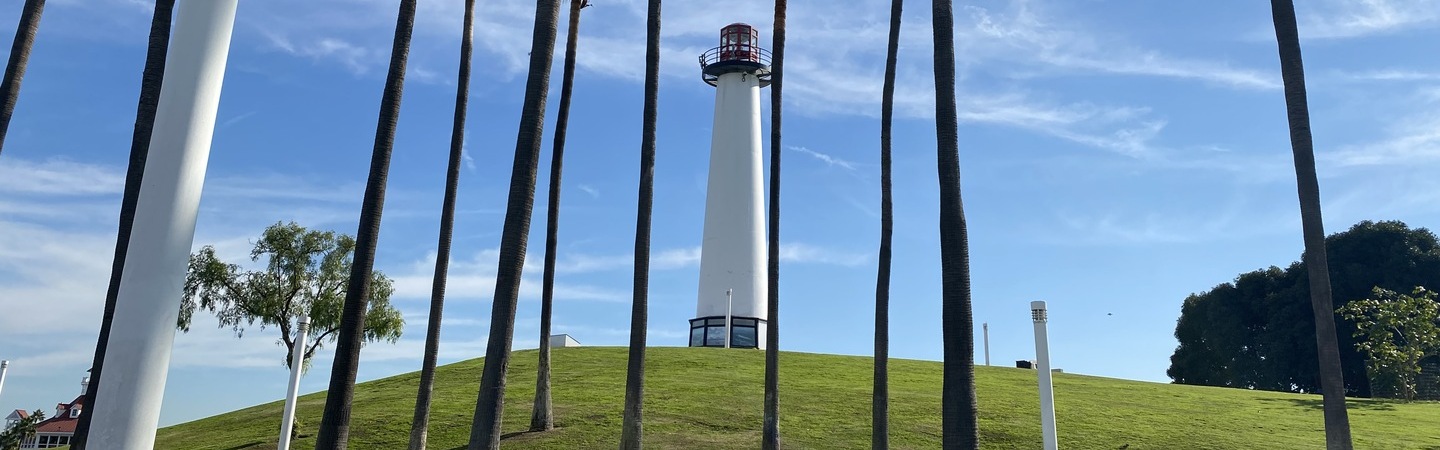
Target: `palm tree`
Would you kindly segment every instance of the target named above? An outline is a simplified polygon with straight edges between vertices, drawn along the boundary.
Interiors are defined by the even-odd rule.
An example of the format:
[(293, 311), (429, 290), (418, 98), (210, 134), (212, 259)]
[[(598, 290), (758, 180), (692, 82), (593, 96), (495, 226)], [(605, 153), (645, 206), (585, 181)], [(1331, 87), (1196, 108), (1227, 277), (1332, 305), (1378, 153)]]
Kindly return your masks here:
[(370, 168), (360, 216), (351, 272), (346, 293), (325, 407), (316, 442), (316, 450), (344, 450), (348, 442), (351, 404), (359, 361), (359, 354), (364, 338), (363, 327), (388, 174), (396, 127), (400, 110), (406, 66), (416, 11), (416, 0), (402, 0), (400, 3), (389, 68), (382, 97)]
[(778, 364), (779, 342), (779, 255), (780, 181), (782, 142), (782, 88), (787, 0), (776, 0), (773, 26), (771, 102), (771, 146), (768, 236), (768, 270), (767, 333), (765, 362), (762, 446), (763, 450), (778, 450), (780, 445), (778, 426)]
[(643, 411), (645, 349), (648, 320), (648, 274), (653, 202), (653, 194), (660, 57), (661, 0), (648, 0), (646, 59), (644, 89), (642, 134), (636, 232), (634, 254), (634, 275), (632, 311), (625, 398), (620, 449), (625, 450), (641, 450), (643, 441), (642, 417)]
[(563, 156), (574, 75), (580, 11), (589, 4), (588, 0), (571, 0), (564, 69), (563, 73), (560, 104), (557, 113), (548, 192), (547, 215), (547, 229), (542, 290), (539, 354), (535, 397), (530, 428), (533, 432), (553, 429), (553, 413), (551, 397), (550, 368), (551, 360), (549, 340), (553, 302), (554, 273), (558, 235), (558, 220)]
[(882, 96), (880, 143), (881, 185), (881, 240), (879, 249), (876, 292), (874, 367), (872, 398), (872, 450), (888, 449), (888, 347), (890, 274), (892, 253), (893, 215), (891, 179), (891, 138), (896, 70), (903, 0), (892, 0), (888, 46)]
[(455, 107), (445, 189), (432, 288), (432, 295), (427, 327), (426, 344), (411, 431), (409, 450), (425, 450), (427, 442), (429, 418), (436, 363), (438, 358), (438, 348), (449, 262), (459, 175), (463, 156), (464, 130), (468, 105), (468, 92), (473, 41), (473, 21), (475, 0), (465, 0), (465, 15), (463, 21)]
[(1315, 165), (1301, 52), (1293, 0), (1272, 0), (1272, 14), (1277, 40), (1298, 189), (1305, 249), (1304, 260), (1307, 267), (1315, 325), (1327, 447), (1332, 450), (1352, 448), (1350, 430), (1345, 401), (1345, 388), (1335, 328), (1334, 312), (1322, 220), (1320, 197)]
[(944, 350), (942, 400), (942, 448), (949, 449), (978, 449), (978, 432), (973, 360), (974, 356), (973, 327), (967, 230), (962, 204), (958, 152), (958, 124), (957, 120), (954, 33), (954, 20), (951, 0), (932, 0), (935, 80), (936, 93), (937, 160), (940, 192), (940, 236), (942, 271), (942, 317)]
[(17, 101), (22, 79), (26, 70), (29, 56), (32, 48), (44, 7), (45, 0), (27, 0), (24, 4), (9, 58), (3, 78), (0, 82), (0, 150), (3, 150), (3, 144), (14, 109)]
[(514, 323), (533, 205), (548, 89), (559, 15), (559, 0), (539, 0), (536, 7), (530, 64), (518, 134), (505, 219), (503, 225), (490, 332), (469, 445), (470, 450), (499, 449), (505, 382), (514, 330)]
[(140, 188), (146, 162), (163, 79), (175, 0), (156, 0), (155, 5), (132, 138), (132, 144), (120, 211), (116, 244), (100, 330), (90, 372), (90, 381), (84, 394), (87, 407), (82, 409), (70, 447), (76, 450), (85, 449), (96, 398), (101, 379), (103, 365), (116, 306), (118, 291), (127, 253)]

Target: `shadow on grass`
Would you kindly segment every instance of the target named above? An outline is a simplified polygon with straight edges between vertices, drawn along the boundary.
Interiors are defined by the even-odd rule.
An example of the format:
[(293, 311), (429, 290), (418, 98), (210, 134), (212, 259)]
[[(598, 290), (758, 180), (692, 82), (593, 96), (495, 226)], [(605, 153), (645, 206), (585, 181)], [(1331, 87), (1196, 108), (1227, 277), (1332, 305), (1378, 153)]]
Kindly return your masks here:
[(257, 441), (228, 448), (222, 450), (238, 450), (251, 448), (259, 446), (264, 443), (261, 441)]
[[(1346, 404), (1347, 409), (1354, 410), (1391, 411), (1396, 409), (1394, 405), (1395, 401), (1370, 399), (1347, 399)], [(1296, 406), (1308, 408), (1316, 410), (1323, 410), (1323, 399), (1261, 399), (1268, 402), (1286, 402)]]
[[(501, 435), (501, 442), (514, 439), (525, 439), (539, 436), (559, 430), (560, 426), (553, 429), (545, 431), (529, 431), (531, 430), (506, 433)], [(469, 449), (468, 444), (455, 447), (449, 450), (464, 450)]]

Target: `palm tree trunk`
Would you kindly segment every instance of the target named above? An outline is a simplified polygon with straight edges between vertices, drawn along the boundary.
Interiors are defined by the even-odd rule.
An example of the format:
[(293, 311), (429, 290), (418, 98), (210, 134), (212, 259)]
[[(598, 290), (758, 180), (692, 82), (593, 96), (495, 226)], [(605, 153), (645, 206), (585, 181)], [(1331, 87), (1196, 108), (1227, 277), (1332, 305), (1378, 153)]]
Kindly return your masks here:
[(519, 127), (505, 220), (503, 225), (490, 332), (469, 446), (469, 450), (499, 449), (505, 382), (514, 330), (514, 323), (532, 213), (546, 105), (559, 11), (559, 0), (538, 0), (532, 38), (532, 47), (525, 97)]
[(954, 21), (951, 0), (933, 0), (934, 63), (936, 94), (937, 158), (940, 193), (940, 237), (942, 268), (942, 317), (944, 350), (942, 400), (942, 447), (948, 450), (978, 448), (978, 429), (973, 360), (974, 346), (967, 231), (962, 202), (958, 153), (958, 125), (955, 84)]
[(893, 218), (891, 164), (891, 139), (896, 71), (903, 0), (892, 0), (887, 57), (883, 83), (880, 140), (881, 190), (881, 240), (879, 248), (876, 293), (874, 367), (872, 397), (872, 450), (888, 450), (888, 389), (889, 299), (892, 257)]
[(1305, 248), (1304, 259), (1307, 267), (1315, 325), (1327, 447), (1332, 450), (1352, 448), (1350, 429), (1345, 402), (1345, 388), (1337, 338), (1322, 219), (1320, 196), (1315, 165), (1301, 52), (1293, 0), (1272, 0), (1272, 11), (1277, 40), (1297, 182)]
[(782, 103), (783, 69), (787, 0), (776, 0), (773, 33), (771, 77), (771, 146), (768, 239), (768, 273), (767, 330), (764, 385), (764, 402), (762, 444), (763, 450), (778, 450), (780, 446), (778, 426), (778, 365), (779, 343), (779, 248), (781, 160), (782, 148)]
[(409, 450), (424, 450), (427, 446), (429, 418), (438, 352), (439, 338), (450, 255), (459, 175), (463, 157), (464, 132), (468, 103), (471, 59), (473, 44), (473, 24), (475, 0), (465, 0), (465, 16), (463, 22), (459, 65), (457, 77), (457, 89), (445, 191), (440, 225), (424, 356), (410, 436)]
[(634, 274), (632, 311), (625, 398), (620, 450), (640, 450), (643, 445), (643, 410), (645, 350), (648, 321), (648, 286), (650, 242), (653, 202), (653, 195), (660, 60), (661, 0), (648, 0), (646, 59), (644, 90), (642, 135), (636, 233), (634, 252)]
[(559, 207), (563, 157), (574, 76), (579, 24), (581, 9), (589, 5), (587, 0), (571, 0), (564, 67), (562, 79), (561, 96), (557, 114), (548, 191), (547, 216), (547, 229), (542, 290), (539, 355), (535, 396), (530, 427), (531, 431), (544, 431), (553, 429), (554, 424), (551, 394), (551, 356), (549, 340), (553, 307), (554, 272), (558, 240)]
[(0, 83), (0, 150), (2, 150), (8, 128), (17, 100), (22, 81), (43, 11), (45, 0), (25, 0), (3, 79)]
[(400, 0), (389, 68), (380, 108), (370, 170), (364, 195), (358, 228), (351, 272), (346, 293), (325, 407), (316, 442), (316, 450), (344, 450), (348, 443), (351, 407), (359, 361), (359, 354), (364, 338), (364, 321), (368, 299), (395, 131), (400, 110), (406, 66), (416, 12), (416, 0)]
[(149, 149), (164, 73), (175, 0), (156, 0), (154, 9), (135, 122), (132, 136), (132, 143), (120, 213), (116, 245), (112, 263), (112, 271), (107, 291), (102, 321), (90, 373), (90, 379), (85, 394), (85, 402), (71, 442), (71, 448), (75, 450), (85, 450), (96, 397), (101, 380), (102, 368), (116, 306), (117, 297), (133, 224), (138, 197)]

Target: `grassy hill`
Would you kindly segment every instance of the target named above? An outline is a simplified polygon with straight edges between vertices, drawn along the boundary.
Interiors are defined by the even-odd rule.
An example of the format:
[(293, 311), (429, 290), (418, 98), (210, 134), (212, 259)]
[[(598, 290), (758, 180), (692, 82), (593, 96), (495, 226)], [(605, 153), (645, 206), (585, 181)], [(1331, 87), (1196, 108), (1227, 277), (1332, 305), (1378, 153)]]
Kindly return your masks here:
[[(1324, 448), (1319, 396), (1147, 383), (1059, 373), (1054, 382), (1061, 446), (1088, 449), (1241, 449)], [(757, 449), (762, 409), (763, 351), (699, 348), (653, 348), (648, 351), (644, 430), (648, 448)], [(512, 358), (504, 419), (505, 449), (573, 449), (614, 448), (620, 434), (626, 355), (625, 348), (567, 348), (554, 350), (553, 392), (558, 430), (526, 434), (534, 390), (536, 352), (516, 352)], [(858, 449), (870, 446), (871, 358), (783, 352), (781, 383), (781, 432), (785, 447), (809, 449)], [(976, 367), (983, 449), (1040, 448), (1035, 371), (1009, 368)], [(941, 365), (936, 362), (893, 360), (891, 364), (891, 440), (893, 448), (939, 448)], [(402, 449), (406, 446), (419, 373), (411, 373), (360, 384), (354, 397), (351, 449)], [(1440, 404), (1357, 400), (1351, 404), (1351, 418), (1357, 449), (1440, 449)], [(159, 430), (156, 449), (273, 449), (283, 402), (274, 402)], [(447, 365), (438, 370), (430, 439), (431, 449), (464, 449), (476, 400), (481, 359)], [(301, 396), (299, 412), (304, 435), (295, 448), (311, 448), (324, 401), (323, 393)]]

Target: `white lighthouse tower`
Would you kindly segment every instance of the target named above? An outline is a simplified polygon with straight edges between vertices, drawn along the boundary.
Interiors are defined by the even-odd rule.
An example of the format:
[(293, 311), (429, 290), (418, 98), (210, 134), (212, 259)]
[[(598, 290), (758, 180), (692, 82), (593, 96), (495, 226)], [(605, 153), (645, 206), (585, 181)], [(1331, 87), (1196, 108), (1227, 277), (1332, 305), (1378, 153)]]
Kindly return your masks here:
[(758, 32), (748, 24), (736, 23), (722, 28), (720, 45), (700, 55), (702, 80), (717, 88), (703, 235), (696, 319), (691, 320), (690, 346), (750, 348), (764, 348), (767, 320), (766, 250), (762, 190), (762, 165), (760, 89), (770, 83), (770, 53), (759, 47)]

